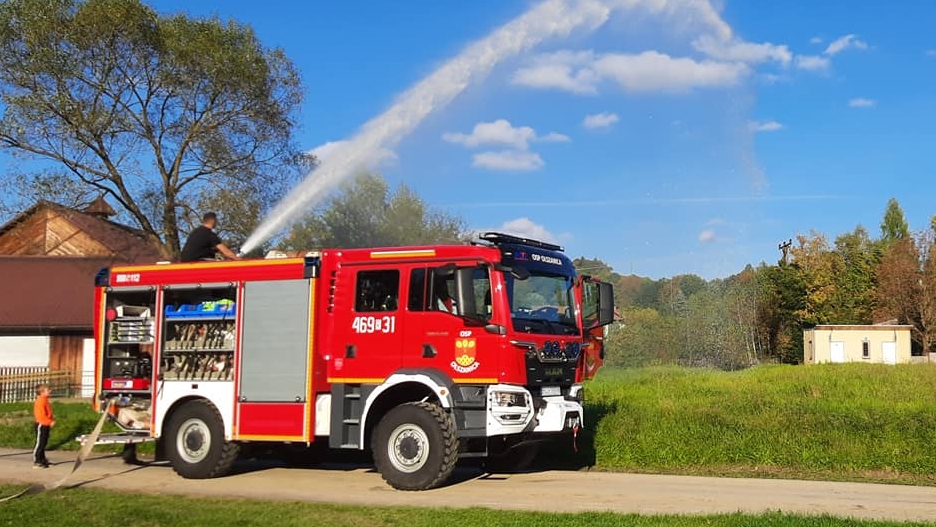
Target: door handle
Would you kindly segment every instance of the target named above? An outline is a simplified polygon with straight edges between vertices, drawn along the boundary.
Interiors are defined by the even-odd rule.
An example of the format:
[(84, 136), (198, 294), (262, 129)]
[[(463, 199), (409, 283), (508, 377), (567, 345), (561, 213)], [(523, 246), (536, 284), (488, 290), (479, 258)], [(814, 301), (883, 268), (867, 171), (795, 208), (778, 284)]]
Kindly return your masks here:
[(437, 350), (435, 349), (433, 345), (427, 343), (423, 343), (423, 349), (422, 358), (435, 358), (438, 354)]
[(345, 358), (355, 358), (356, 356), (356, 351), (357, 349), (355, 345), (350, 344), (346, 346), (345, 354)]

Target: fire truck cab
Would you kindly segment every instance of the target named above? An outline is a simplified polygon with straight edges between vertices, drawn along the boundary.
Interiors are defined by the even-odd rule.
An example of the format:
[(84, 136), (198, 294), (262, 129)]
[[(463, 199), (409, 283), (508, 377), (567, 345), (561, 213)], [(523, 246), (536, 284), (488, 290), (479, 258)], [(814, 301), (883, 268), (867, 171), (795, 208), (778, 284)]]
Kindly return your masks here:
[(491, 456), (524, 441), (577, 431), (584, 419), (582, 380), (592, 375), (600, 362), (599, 330), (614, 318), (611, 285), (580, 277), (558, 245), (489, 232), (472, 245), (362, 249), (327, 249), (300, 257), (115, 267), (102, 270), (96, 278), (97, 406), (108, 407), (114, 421), (128, 433), (157, 439), (176, 472), (187, 479), (226, 475), (244, 444), (262, 442), (310, 444), (326, 443), (332, 449), (370, 450), (379, 473), (393, 488), (408, 490), (430, 489), (446, 482), (459, 458)]

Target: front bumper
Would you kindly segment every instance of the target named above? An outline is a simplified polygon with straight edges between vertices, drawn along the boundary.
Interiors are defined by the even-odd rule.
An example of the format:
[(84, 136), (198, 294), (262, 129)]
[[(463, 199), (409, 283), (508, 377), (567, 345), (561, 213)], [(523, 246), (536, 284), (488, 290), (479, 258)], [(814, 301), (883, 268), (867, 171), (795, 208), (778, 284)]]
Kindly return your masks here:
[[(495, 385), (488, 388), (487, 403), (486, 433), (487, 437), (522, 434), (556, 433), (580, 428), (583, 424), (584, 411), (581, 402), (581, 385), (575, 385), (569, 390), (564, 390), (565, 394), (534, 397), (527, 388), (511, 385)], [(497, 402), (504, 398), (504, 394), (516, 395), (513, 399), (517, 404), (504, 407)]]
[(534, 420), (535, 425), (532, 431), (534, 433), (555, 433), (582, 427), (584, 413), (582, 405), (577, 401), (565, 399), (562, 395), (542, 398)]

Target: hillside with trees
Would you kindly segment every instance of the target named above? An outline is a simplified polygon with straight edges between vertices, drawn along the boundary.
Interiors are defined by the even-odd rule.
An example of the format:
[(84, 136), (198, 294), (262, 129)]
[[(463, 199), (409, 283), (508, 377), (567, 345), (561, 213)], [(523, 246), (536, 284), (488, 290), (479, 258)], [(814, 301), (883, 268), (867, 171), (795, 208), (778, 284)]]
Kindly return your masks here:
[(936, 216), (925, 229), (912, 233), (897, 200), (889, 200), (877, 238), (861, 225), (832, 239), (817, 231), (797, 236), (778, 263), (749, 266), (731, 277), (708, 281), (691, 274), (658, 280), (618, 274), (601, 260), (580, 258), (574, 262), (584, 272), (614, 283), (616, 303), (624, 321), (611, 331), (608, 344), (608, 364), (623, 366), (640, 366), (652, 364), (675, 364), (735, 369), (765, 362), (799, 363), (803, 354), (802, 329), (821, 324), (869, 324), (885, 322), (913, 325), (913, 354), (922, 354), (933, 350), (936, 333)]

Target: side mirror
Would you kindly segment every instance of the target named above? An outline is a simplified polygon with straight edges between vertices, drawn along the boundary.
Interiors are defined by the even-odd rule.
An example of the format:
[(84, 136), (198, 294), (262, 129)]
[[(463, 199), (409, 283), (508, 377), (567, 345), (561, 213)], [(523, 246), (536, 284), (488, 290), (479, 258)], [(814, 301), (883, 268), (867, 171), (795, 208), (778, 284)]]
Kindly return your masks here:
[(610, 325), (614, 320), (614, 299), (613, 286), (609, 283), (601, 282), (597, 284), (598, 286), (598, 320), (595, 326), (597, 327)]

